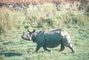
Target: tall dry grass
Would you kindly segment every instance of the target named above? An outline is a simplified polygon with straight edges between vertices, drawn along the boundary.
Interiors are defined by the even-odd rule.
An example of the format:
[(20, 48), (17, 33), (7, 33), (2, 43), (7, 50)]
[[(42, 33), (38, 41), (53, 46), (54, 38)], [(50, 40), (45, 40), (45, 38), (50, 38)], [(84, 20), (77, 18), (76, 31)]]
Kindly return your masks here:
[(35, 8), (38, 8), (36, 9), (32, 8), (34, 9), (31, 10), (28, 9), (28, 10), (25, 15), (24, 12), (20, 11), (11, 11), (7, 8), (0, 8), (0, 33), (7, 32), (10, 30), (11, 31), (15, 29), (18, 30), (19, 28), (19, 30), (23, 29), (34, 28), (45, 28), (43, 29), (52, 28), (56, 28), (67, 27), (71, 27), (73, 25), (83, 26), (87, 26), (88, 28), (89, 18), (83, 11), (69, 11), (65, 10), (57, 11), (55, 6), (51, 4), (47, 4), (49, 3), (41, 5), (39, 4), (35, 5)]
[(7, 30), (19, 29), (22, 23), (22, 21), (26, 18), (23, 16), (24, 14), (18, 11), (12, 11), (14, 12), (11, 11), (7, 8), (0, 8), (0, 33), (5, 32), (9, 31)]

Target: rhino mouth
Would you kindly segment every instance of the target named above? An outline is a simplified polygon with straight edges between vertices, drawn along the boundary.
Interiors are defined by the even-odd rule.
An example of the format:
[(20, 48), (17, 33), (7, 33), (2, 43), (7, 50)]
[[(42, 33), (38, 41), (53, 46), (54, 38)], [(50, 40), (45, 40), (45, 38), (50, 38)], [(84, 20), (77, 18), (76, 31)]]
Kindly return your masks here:
[(22, 36), (21, 38), (25, 40), (31, 40), (31, 37), (28, 36), (24, 37)]

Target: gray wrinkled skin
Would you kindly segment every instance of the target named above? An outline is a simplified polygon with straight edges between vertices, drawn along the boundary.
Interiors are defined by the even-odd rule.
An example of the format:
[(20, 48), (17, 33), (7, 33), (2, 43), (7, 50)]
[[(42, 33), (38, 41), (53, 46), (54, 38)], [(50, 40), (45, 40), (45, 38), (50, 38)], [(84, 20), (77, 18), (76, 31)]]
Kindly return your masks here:
[(32, 40), (32, 41), (37, 43), (37, 46), (35, 51), (38, 52), (38, 51), (42, 46), (44, 50), (49, 51), (51, 51), (47, 49), (47, 47), (52, 48), (57, 47), (60, 43), (61, 45), (60, 51), (63, 51), (65, 48), (65, 46), (70, 48), (72, 51), (73, 52), (75, 52), (72, 44), (71, 39), (69, 35), (65, 30), (57, 29), (58, 30), (48, 31), (43, 30), (45, 31), (34, 32), (36, 31), (34, 30), (31, 32), (28, 30), (29, 33), (27, 34), (23, 33), (23, 35), (21, 37), (25, 40)]

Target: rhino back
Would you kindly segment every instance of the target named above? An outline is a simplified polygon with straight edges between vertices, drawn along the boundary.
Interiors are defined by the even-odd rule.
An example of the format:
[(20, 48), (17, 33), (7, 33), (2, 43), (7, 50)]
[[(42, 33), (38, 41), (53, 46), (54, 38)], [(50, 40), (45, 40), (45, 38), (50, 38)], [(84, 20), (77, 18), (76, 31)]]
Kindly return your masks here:
[(45, 45), (47, 47), (52, 48), (58, 46), (61, 42), (61, 36), (60, 31), (43, 31), (45, 32), (41, 32), (37, 38), (36, 41), (37, 44)]

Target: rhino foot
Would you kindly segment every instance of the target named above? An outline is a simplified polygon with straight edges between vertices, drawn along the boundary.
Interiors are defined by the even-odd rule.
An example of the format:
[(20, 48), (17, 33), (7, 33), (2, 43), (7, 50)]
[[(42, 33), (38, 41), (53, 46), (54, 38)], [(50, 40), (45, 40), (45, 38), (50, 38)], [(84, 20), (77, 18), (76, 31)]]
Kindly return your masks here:
[(46, 52), (47, 51), (50, 52), (49, 48), (48, 50), (44, 45), (43, 48)]
[(65, 48), (62, 48), (62, 50), (61, 48), (59, 52), (63, 51)]
[(45, 50), (46, 51), (51, 52), (51, 50), (47, 50), (49, 49)]
[(69, 47), (72, 51), (73, 54), (75, 52), (73, 48), (72, 47)]

